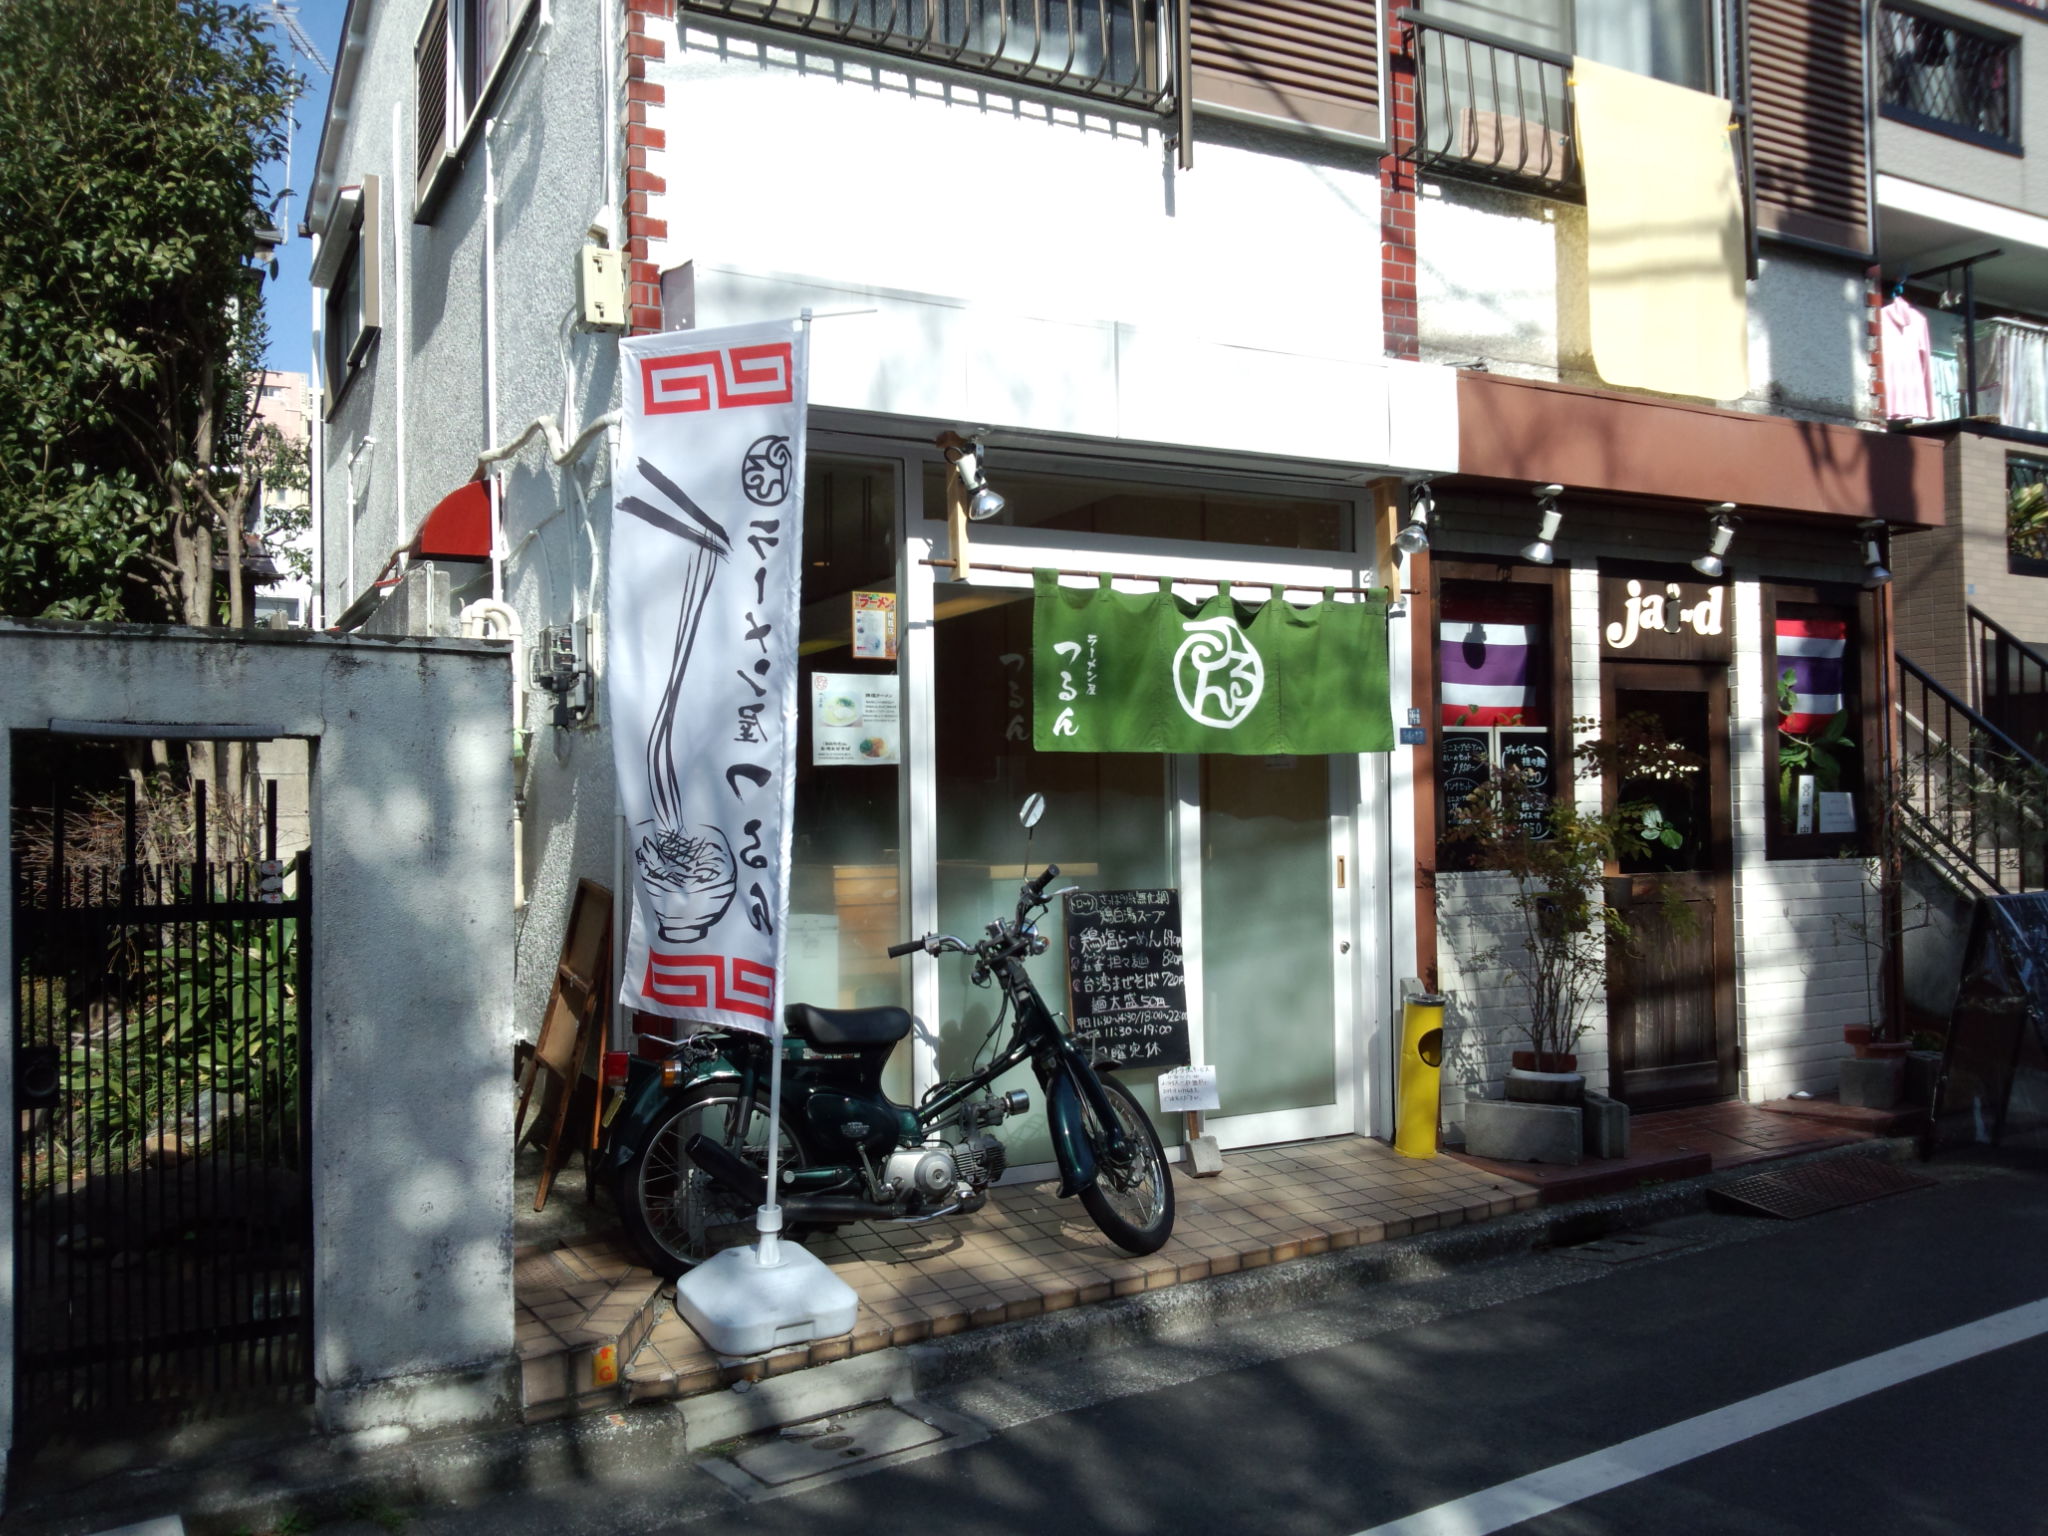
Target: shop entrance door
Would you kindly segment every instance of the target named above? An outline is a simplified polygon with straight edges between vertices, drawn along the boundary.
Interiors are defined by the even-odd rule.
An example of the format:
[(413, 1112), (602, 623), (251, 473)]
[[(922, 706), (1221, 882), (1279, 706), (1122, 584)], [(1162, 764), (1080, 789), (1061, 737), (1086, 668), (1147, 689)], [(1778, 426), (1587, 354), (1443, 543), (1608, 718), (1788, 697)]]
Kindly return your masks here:
[(1610, 945), (1608, 1000), (1612, 1093), (1637, 1111), (1730, 1098), (1737, 1086), (1733, 984), (1732, 865), (1725, 667), (1684, 663), (1607, 663), (1602, 674), (1604, 719), (1616, 722), (1633, 713), (1652, 717), (1662, 732), (1698, 756), (1705, 766), (1679, 778), (1628, 782), (1608, 788), (1624, 800), (1649, 801), (1682, 836), (1678, 846), (1624, 862), (1607, 884), (1607, 901), (1624, 916), (1633, 933), (1632, 943)]

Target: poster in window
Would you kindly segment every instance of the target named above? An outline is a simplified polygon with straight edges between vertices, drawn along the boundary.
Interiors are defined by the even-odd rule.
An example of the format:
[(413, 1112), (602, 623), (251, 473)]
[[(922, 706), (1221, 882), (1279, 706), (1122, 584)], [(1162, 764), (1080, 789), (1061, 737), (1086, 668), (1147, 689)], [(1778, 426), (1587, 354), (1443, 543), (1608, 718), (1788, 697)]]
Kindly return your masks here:
[(900, 730), (898, 680), (895, 674), (851, 674), (818, 672), (813, 674), (811, 718), (814, 766), (897, 764), (900, 760)]
[(896, 660), (898, 655), (897, 632), (897, 603), (895, 593), (856, 591), (851, 594), (852, 653), (856, 659)]
[(1440, 735), (1437, 757), (1440, 792), (1447, 822), (1454, 824), (1461, 820), (1463, 806), (1488, 778), (1490, 757), (1489, 732), (1482, 730), (1461, 731), (1447, 730)]

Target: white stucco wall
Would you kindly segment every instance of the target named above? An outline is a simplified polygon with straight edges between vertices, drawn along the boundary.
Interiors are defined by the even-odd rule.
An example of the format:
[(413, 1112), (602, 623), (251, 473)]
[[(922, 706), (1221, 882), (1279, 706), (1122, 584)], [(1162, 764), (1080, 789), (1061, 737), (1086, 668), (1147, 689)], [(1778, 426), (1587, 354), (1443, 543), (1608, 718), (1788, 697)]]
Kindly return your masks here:
[[(334, 1426), (475, 1419), (516, 1406), (512, 1365), (510, 899), (504, 855), (511, 772), (500, 727), (507, 704), (507, 658), (502, 645), (447, 641), (376, 642), (272, 631), (226, 632), (0, 622), (0, 783), (9, 777), (13, 733), (47, 729), (52, 719), (255, 725), (312, 743), (313, 953), (308, 1049), (312, 1079), (315, 1371), (322, 1417)], [(0, 1444), (12, 1442), (13, 1294), (0, 1291)], [(0, 924), (0, 971), (12, 975), (12, 930)], [(12, 1053), (0, 1055), (0, 1096), (11, 1096)], [(11, 1253), (12, 1206), (0, 1212)]]
[[(1421, 183), (1415, 211), (1417, 296), (1423, 359), (1465, 365), (1481, 360), (1494, 371), (1599, 387), (1602, 383), (1593, 357), (1586, 286), (1585, 207), (1482, 186), (1445, 181)], [(1871, 387), (1862, 265), (1766, 241), (1758, 278), (1751, 284), (1748, 318), (1750, 388), (1741, 399), (1715, 402), (1733, 408), (1834, 420), (1858, 420), (1869, 415)]]
[[(1354, 464), (1447, 470), (1455, 466), (1455, 389), (1449, 372), (1384, 359), (1379, 277), (1380, 197), (1376, 162), (1355, 152), (1276, 135), (1200, 144), (1193, 171), (1180, 172), (1157, 126), (911, 74), (878, 57), (689, 27), (655, 29), (669, 53), (649, 74), (666, 99), (652, 114), (671, 148), (650, 161), (668, 180), (647, 209), (670, 233), (651, 253), (660, 267), (695, 262), (700, 325), (801, 309), (877, 311), (820, 324), (814, 348), (813, 403), (877, 415)], [(703, 154), (709, 144), (745, 144), (745, 153)]]
[[(1759, 580), (1856, 582), (1860, 574), (1850, 527), (1813, 529), (1751, 521), (1742, 525), (1731, 554), (1730, 774), (1734, 832), (1733, 906), (1737, 981), (1735, 1028), (1742, 1058), (1737, 1091), (1749, 1102), (1782, 1096), (1796, 1089), (1831, 1091), (1845, 1047), (1842, 1025), (1870, 1022), (1880, 998), (1864, 986), (1870, 953), (1859, 935), (1870, 921), (1862, 860), (1772, 860), (1765, 857), (1764, 661)], [(1496, 872), (1439, 874), (1439, 984), (1447, 997), (1443, 1121), (1459, 1127), (1468, 1097), (1499, 1097), (1526, 1008), (1521, 991), (1473, 958), (1514, 938), (1511, 882)], [(1625, 516), (1612, 510), (1575, 508), (1568, 492), (1558, 558), (1570, 561), (1573, 714), (1597, 720), (1601, 713), (1597, 559), (1685, 563), (1704, 549), (1704, 516), (1658, 508)], [(1443, 508), (1434, 548), (1444, 556), (1513, 556), (1534, 525), (1525, 508), (1470, 507), (1455, 502)], [(1578, 1056), (1591, 1087), (1605, 1087), (1609, 1065), (1605, 1010), (1597, 1005)], [(1597, 787), (1580, 785), (1581, 803), (1597, 806)]]

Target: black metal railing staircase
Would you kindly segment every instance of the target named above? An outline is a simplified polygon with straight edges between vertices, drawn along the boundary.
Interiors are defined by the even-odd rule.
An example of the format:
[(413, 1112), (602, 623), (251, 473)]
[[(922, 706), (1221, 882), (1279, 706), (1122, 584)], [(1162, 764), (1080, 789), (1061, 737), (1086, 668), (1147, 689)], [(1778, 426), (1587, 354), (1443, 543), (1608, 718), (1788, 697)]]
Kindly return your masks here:
[(2048, 763), (1905, 656), (1899, 654), (1896, 726), (1899, 754), (1897, 796), (1906, 842), (1947, 869), (1952, 878), (1981, 894), (1999, 895), (2048, 889)]
[(1979, 608), (1967, 607), (1970, 674), (1970, 706), (2034, 757), (2048, 762), (2048, 654), (2019, 638)]

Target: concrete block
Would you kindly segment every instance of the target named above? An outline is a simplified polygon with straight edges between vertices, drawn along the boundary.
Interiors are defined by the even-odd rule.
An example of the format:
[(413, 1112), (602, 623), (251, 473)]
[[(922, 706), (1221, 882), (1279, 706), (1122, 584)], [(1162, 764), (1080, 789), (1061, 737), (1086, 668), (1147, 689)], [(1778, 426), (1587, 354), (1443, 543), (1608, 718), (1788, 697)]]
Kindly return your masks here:
[(1576, 1106), (1521, 1103), (1503, 1100), (1471, 1100), (1465, 1105), (1465, 1151), (1475, 1156), (1508, 1161), (1524, 1161), (1577, 1165), (1582, 1159), (1581, 1110)]
[(1586, 1092), (1581, 1103), (1583, 1126), (1583, 1151), (1590, 1157), (1607, 1159), (1626, 1158), (1629, 1154), (1630, 1111), (1627, 1106), (1604, 1094)]
[(1184, 1148), (1183, 1169), (1195, 1177), (1211, 1177), (1223, 1173), (1223, 1161), (1219, 1146), (1214, 1136), (1205, 1134), (1188, 1140)]
[(1840, 1063), (1840, 1104), (1889, 1111), (1897, 1106), (1903, 1093), (1905, 1062), (1901, 1057), (1884, 1058), (1847, 1058)]

